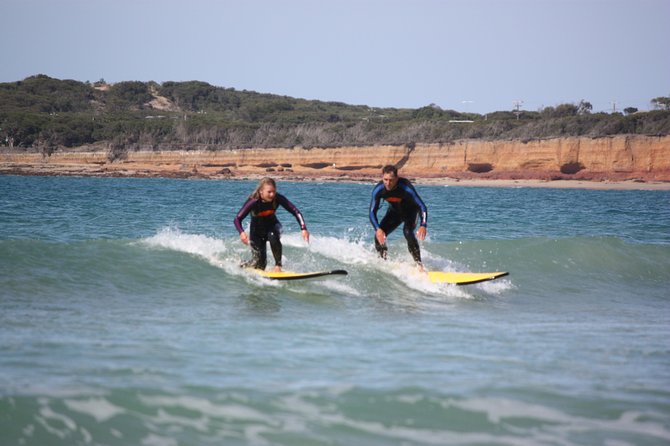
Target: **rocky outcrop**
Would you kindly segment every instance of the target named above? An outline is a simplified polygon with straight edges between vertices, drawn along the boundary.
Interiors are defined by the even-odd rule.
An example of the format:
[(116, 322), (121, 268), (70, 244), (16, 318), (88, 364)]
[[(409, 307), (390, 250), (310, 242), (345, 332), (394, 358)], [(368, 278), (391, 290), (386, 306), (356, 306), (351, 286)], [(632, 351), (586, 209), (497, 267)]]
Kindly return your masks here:
[(360, 147), (216, 150), (143, 150), (111, 155), (105, 148), (80, 148), (75, 151), (57, 151), (48, 156), (37, 153), (0, 150), (0, 173), (48, 175), (156, 176), (220, 178), (264, 175), (296, 177), (377, 178), (381, 167), (386, 164), (401, 165), (403, 175), (418, 178), (497, 179), (552, 179), (670, 181), (670, 136), (655, 137), (630, 135), (601, 138), (567, 138), (525, 141), (498, 141), (464, 140), (446, 144), (418, 144)]

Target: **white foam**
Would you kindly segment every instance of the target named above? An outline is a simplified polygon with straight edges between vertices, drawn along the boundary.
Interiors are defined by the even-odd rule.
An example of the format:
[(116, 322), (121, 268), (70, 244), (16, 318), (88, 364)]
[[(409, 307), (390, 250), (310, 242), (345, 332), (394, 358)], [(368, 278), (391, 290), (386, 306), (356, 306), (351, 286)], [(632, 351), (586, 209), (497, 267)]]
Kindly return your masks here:
[(653, 436), (670, 442), (670, 431), (660, 422), (651, 421), (650, 417), (654, 414), (647, 412), (625, 412), (617, 419), (604, 419), (586, 418), (565, 413), (557, 409), (520, 401), (495, 398), (476, 398), (457, 402), (452, 401), (443, 406), (454, 406), (465, 410), (484, 413), (492, 423), (499, 424), (508, 418), (524, 418), (537, 420), (552, 426), (547, 428), (566, 438), (576, 432), (593, 431), (620, 432)]
[[(312, 235), (308, 244), (299, 232), (282, 234), (282, 242), (284, 246), (293, 249), (288, 258), (283, 259), (284, 266), (293, 271), (311, 271), (323, 269), (344, 267), (355, 280), (357, 273), (382, 273), (393, 277), (408, 287), (419, 292), (425, 298), (445, 297), (463, 299), (469, 299), (473, 297), (465, 288), (449, 285), (432, 283), (425, 275), (419, 272), (407, 252), (399, 248), (391, 253), (404, 260), (393, 260), (381, 261), (371, 241), (365, 241), (360, 237), (353, 239), (343, 237)], [(248, 247), (241, 244), (237, 238), (233, 240), (223, 240), (199, 234), (182, 233), (178, 228), (163, 228), (155, 235), (143, 240), (145, 245), (188, 253), (199, 257), (232, 275), (243, 276), (249, 282), (266, 285), (281, 286), (280, 282), (267, 280), (258, 275), (250, 274), (239, 266), (242, 260), (248, 256)], [(463, 265), (458, 265), (449, 259), (435, 255), (423, 247), (422, 254), (425, 262), (431, 269), (447, 271), (464, 270)], [(361, 290), (339, 280), (321, 281), (321, 286), (337, 292), (357, 296), (362, 295)], [(494, 283), (477, 284), (478, 289), (488, 294), (499, 294), (513, 286), (508, 280)], [(332, 260), (338, 263), (333, 267)]]
[(292, 395), (282, 399), (281, 406), (291, 413), (300, 416), (304, 424), (315, 422), (321, 424), (346, 427), (358, 435), (367, 434), (387, 439), (389, 443), (403, 443), (407, 442), (436, 445), (451, 444), (467, 444), (502, 443), (529, 446), (535, 444), (532, 440), (524, 440), (513, 436), (495, 435), (483, 433), (452, 432), (405, 425), (405, 426), (390, 425), (376, 421), (368, 421), (352, 418), (331, 408), (326, 410), (322, 407), (312, 403), (305, 398), (309, 395)]
[(108, 420), (119, 414), (124, 413), (124, 409), (110, 403), (106, 399), (100, 398), (92, 398), (84, 400), (65, 400), (64, 403), (70, 410), (90, 415), (98, 422), (103, 422)]
[[(59, 438), (64, 439), (68, 436), (70, 432), (75, 432), (77, 429), (77, 425), (73, 419), (65, 415), (57, 413), (48, 406), (49, 401), (45, 398), (40, 398), (39, 401), (40, 405), (39, 414), (35, 416), (36, 421), (42, 425), (48, 432), (59, 437)], [(56, 423), (50, 424), (49, 421), (56, 421)], [(60, 430), (57, 426), (63, 427)]]
[[(313, 236), (309, 245), (309, 250), (320, 255), (337, 261), (346, 265), (359, 265), (366, 269), (388, 274), (396, 278), (410, 288), (428, 295), (435, 295), (468, 299), (473, 297), (466, 290), (442, 284), (434, 284), (424, 275), (419, 272), (411, 259), (406, 262), (389, 260), (381, 261), (371, 242), (365, 242), (360, 239), (352, 240), (328, 236)], [(453, 263), (448, 259), (437, 257), (424, 249), (424, 258), (432, 264), (438, 264), (440, 269), (453, 270)], [(298, 233), (286, 235), (284, 239), (286, 245), (299, 248), (307, 246)]]
[(310, 251), (346, 264), (369, 264), (377, 255), (372, 253), (367, 245), (360, 241), (352, 241), (329, 236), (311, 236), (309, 246), (302, 238), (298, 232), (293, 234), (286, 234), (282, 239), (284, 244), (288, 246), (300, 248), (306, 248)]
[(221, 253), (225, 252), (227, 248), (226, 243), (222, 240), (202, 235), (182, 233), (179, 229), (173, 228), (164, 228), (155, 235), (142, 241), (149, 246), (164, 248), (188, 253), (200, 256), (207, 259), (215, 258)]
[(190, 234), (181, 232), (178, 228), (169, 227), (162, 229), (154, 236), (145, 239), (141, 242), (151, 247), (168, 249), (193, 255), (202, 258), (212, 265), (222, 269), (229, 274), (242, 276), (253, 282), (260, 283), (263, 279), (259, 276), (249, 274), (239, 266), (247, 248), (239, 242), (237, 247), (235, 243), (199, 234)]
[(209, 417), (202, 415), (196, 418), (179, 416), (167, 413), (163, 408), (159, 408), (157, 415), (151, 417), (151, 421), (156, 424), (163, 425), (167, 425), (173, 427), (178, 426), (186, 428), (191, 428), (201, 432), (206, 432), (208, 429)]
[(145, 446), (177, 446), (178, 444), (177, 440), (169, 437), (162, 436), (152, 433), (151, 433), (142, 439), (141, 444)]
[(216, 404), (207, 399), (190, 396), (147, 396), (141, 395), (140, 399), (143, 403), (153, 407), (157, 407), (161, 408), (166, 407), (182, 408), (212, 417), (222, 418), (247, 422), (252, 421), (268, 423), (272, 420), (267, 415), (252, 408), (238, 404)]
[(514, 287), (511, 281), (506, 279), (502, 279), (493, 281), (483, 282), (477, 285), (479, 288), (488, 294), (493, 295), (498, 295), (504, 292), (514, 288)]

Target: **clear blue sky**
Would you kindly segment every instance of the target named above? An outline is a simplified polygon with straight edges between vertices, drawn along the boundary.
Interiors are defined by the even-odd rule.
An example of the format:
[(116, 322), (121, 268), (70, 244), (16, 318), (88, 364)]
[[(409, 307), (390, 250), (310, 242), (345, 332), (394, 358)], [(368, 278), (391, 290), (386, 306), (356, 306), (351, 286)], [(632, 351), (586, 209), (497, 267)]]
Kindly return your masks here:
[(155, 82), (197, 80), (223, 87), (377, 107), (417, 108), (433, 103), (443, 108), (482, 113), (512, 109), (514, 100), (524, 100), (523, 109), (534, 110), (567, 102), (590, 101), (595, 111), (635, 107), (649, 110), (651, 98), (670, 95), (670, 0), (235, 0), (0, 0), (0, 82), (16, 81), (39, 73), (62, 79), (116, 82), (134, 80)]

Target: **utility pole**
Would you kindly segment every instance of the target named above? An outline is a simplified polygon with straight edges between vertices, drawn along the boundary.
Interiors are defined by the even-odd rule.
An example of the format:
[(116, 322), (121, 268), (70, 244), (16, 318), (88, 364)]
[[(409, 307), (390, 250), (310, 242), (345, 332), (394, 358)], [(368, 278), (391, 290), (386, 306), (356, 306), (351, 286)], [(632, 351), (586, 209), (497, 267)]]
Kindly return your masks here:
[(520, 109), (521, 105), (525, 102), (522, 100), (516, 100), (512, 102), (515, 110), (514, 113), (516, 114), (517, 120), (518, 120), (521, 113)]

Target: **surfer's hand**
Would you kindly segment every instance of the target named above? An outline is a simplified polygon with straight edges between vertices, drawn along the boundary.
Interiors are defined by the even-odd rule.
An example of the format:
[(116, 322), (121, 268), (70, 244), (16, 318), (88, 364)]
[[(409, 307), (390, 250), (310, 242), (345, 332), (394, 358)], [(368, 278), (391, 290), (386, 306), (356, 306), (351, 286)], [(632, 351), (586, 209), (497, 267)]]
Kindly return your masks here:
[(249, 239), (247, 234), (244, 231), (240, 233), (240, 240), (246, 245), (250, 244), (249, 243)]
[(303, 231), (302, 229), (302, 236), (304, 240), (308, 243), (309, 243), (309, 237), (310, 235), (308, 230), (304, 229)]
[(426, 233), (427, 233), (426, 227), (422, 226), (420, 226), (416, 234), (419, 240), (423, 241), (426, 237)]
[(384, 245), (386, 240), (386, 235), (384, 231), (380, 228), (381, 229), (377, 229), (375, 235), (378, 242), (382, 245)]

